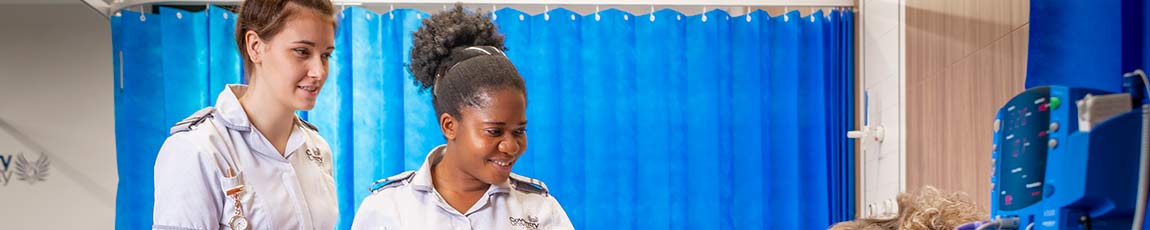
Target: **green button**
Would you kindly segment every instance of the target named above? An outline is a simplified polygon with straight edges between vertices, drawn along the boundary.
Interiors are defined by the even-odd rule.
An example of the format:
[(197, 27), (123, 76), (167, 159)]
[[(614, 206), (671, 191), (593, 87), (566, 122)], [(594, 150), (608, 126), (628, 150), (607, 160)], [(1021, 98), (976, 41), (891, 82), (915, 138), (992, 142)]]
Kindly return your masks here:
[(1051, 97), (1050, 100), (1050, 105), (1051, 109), (1056, 109), (1060, 106), (1061, 102), (1061, 100), (1057, 97)]

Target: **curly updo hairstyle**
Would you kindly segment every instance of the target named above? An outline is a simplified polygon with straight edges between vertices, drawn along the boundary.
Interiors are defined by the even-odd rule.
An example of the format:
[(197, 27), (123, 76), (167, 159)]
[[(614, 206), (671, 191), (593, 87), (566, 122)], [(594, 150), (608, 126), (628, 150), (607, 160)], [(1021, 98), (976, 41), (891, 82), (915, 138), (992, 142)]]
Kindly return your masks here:
[(502, 52), (508, 49), (504, 46), (504, 39), (490, 17), (483, 13), (466, 12), (461, 5), (457, 4), (452, 10), (438, 13), (422, 21), (422, 27), (413, 34), (413, 45), (409, 67), (417, 86), (423, 90), (432, 92), (434, 108), (437, 116), (446, 113), (457, 118), (461, 117), (460, 111), (464, 106), (477, 107), (485, 106), (487, 102), (482, 100), (481, 93), (492, 90), (518, 90), (526, 97), (525, 83), (512, 63)]

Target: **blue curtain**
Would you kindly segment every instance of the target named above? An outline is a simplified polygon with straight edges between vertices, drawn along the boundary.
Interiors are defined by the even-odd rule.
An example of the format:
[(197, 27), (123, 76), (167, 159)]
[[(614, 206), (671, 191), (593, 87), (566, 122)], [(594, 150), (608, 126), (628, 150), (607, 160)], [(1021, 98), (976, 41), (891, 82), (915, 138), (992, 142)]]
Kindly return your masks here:
[(160, 7), (158, 14), (143, 14), (131, 11), (124, 11), (110, 19), (113, 39), (114, 89), (116, 129), (117, 167), (119, 175), (116, 213), (116, 225), (118, 229), (135, 229), (150, 228), (153, 196), (153, 167), (157, 153), (168, 133), (169, 127), (200, 108), (214, 104), (216, 93), (223, 89), (224, 84), (241, 82), (241, 66), (234, 40), (235, 14), (221, 8), (211, 7), (205, 11), (193, 12)]
[[(1057, 85), (1098, 89), (1114, 92), (1122, 92), (1123, 74), (1138, 69), (1150, 72), (1150, 4), (1145, 0), (1107, 0), (1087, 1), (1065, 0), (1031, 1), (1028, 59), (1026, 82), (1026, 88), (1047, 85)], [(1150, 222), (1144, 222), (1143, 228), (1150, 229)], [(1150, 97), (1145, 97), (1142, 103), (1150, 103)], [(1150, 212), (1143, 217), (1150, 220)], [(1140, 88), (1134, 92), (1142, 92)]]
[[(854, 17), (851, 11), (818, 12), (805, 18), (795, 11), (773, 16), (759, 10), (736, 18), (717, 10), (691, 16), (667, 9), (639, 16), (612, 9), (583, 16), (563, 8), (532, 16), (510, 8), (491, 13), (510, 47), (508, 54), (528, 83), (530, 146), (514, 171), (546, 182), (578, 229), (819, 229), (854, 217), (854, 143), (844, 137), (854, 126)], [(420, 167), (427, 151), (443, 142), (428, 94), (419, 90), (406, 70), (412, 35), (428, 13), (404, 9), (381, 13), (353, 7), (341, 11), (328, 81), (314, 110), (300, 114), (317, 126), (334, 151), (335, 176), (341, 213), (339, 229), (347, 229), (360, 202), (369, 194), (368, 187), (379, 178)], [(210, 106), (224, 84), (242, 82), (242, 64), (233, 42), (235, 14), (212, 6), (207, 11), (193, 12), (161, 8), (158, 15), (126, 11), (112, 18), (116, 78), (115, 88), (119, 186), (117, 202), (117, 229), (137, 229), (150, 227), (152, 203), (152, 170), (156, 154), (171, 124), (204, 106)]]
[(1026, 88), (1045, 85), (1058, 85), (1099, 89), (1114, 92), (1121, 92), (1123, 74), (1137, 69), (1150, 70), (1150, 4), (1145, 0), (1109, 0), (1087, 1), (1063, 0), (1048, 0), (1031, 2), (1028, 60)]

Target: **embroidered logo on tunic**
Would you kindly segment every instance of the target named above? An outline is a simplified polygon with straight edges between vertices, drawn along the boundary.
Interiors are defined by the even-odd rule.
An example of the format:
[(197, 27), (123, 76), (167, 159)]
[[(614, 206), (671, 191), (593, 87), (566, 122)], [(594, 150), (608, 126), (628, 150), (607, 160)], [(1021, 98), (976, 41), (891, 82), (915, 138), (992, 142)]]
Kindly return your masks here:
[(525, 228), (525, 229), (534, 230), (538, 229), (538, 218), (529, 215), (524, 218), (509, 217), (509, 220), (512, 226), (521, 226)]
[(323, 160), (322, 155), (319, 149), (320, 148), (309, 148), (305, 150), (305, 153), (309, 159), (317, 164), (317, 165), (322, 166), (323, 164)]

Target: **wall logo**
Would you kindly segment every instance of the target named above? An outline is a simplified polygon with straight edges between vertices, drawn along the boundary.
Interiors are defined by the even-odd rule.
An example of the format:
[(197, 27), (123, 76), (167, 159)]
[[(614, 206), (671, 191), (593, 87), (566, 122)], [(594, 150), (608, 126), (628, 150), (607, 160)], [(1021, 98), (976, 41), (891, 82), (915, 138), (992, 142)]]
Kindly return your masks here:
[(45, 154), (39, 154), (40, 156), (34, 161), (28, 160), (25, 154), (12, 154), (4, 155), (0, 154), (0, 186), (6, 186), (11, 183), (13, 179), (26, 182), (33, 185), (39, 182), (44, 182), (49, 174), (50, 161)]

